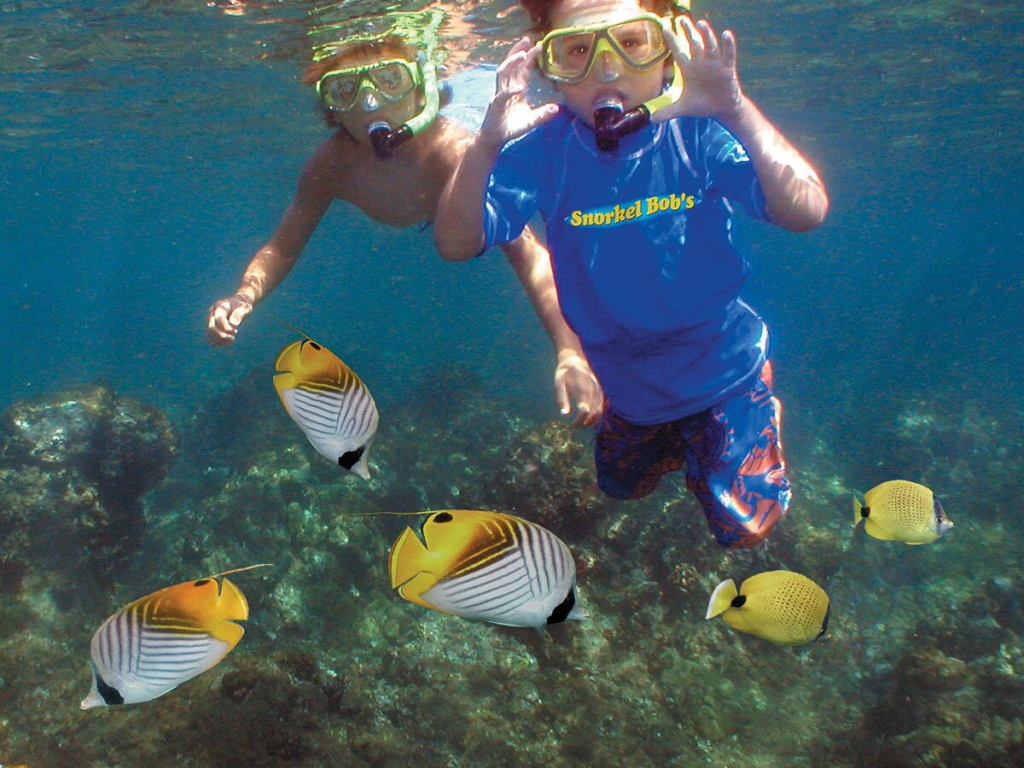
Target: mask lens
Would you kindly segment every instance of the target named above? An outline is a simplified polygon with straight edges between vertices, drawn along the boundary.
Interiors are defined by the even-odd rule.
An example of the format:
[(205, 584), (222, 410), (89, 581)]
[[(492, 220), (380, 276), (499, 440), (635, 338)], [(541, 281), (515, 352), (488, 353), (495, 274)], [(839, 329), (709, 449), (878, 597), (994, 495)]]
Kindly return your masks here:
[(382, 98), (390, 102), (398, 102), (407, 96), (417, 86), (409, 64), (402, 61), (390, 61), (370, 66), (363, 66), (329, 73), (322, 78), (318, 85), (318, 92), (323, 103), (327, 108), (337, 111), (347, 111), (354, 108), (360, 92), (366, 87), (370, 87)]
[(545, 55), (547, 74), (557, 79), (571, 79), (583, 76), (587, 71), (593, 51), (596, 35), (592, 32), (562, 34), (550, 38)]
[(369, 71), (368, 76), (373, 84), (385, 99), (392, 101), (400, 100), (413, 89), (414, 83), (409, 67), (399, 63), (391, 63)]
[(645, 68), (667, 55), (668, 50), (661, 27), (654, 20), (645, 19), (626, 22), (610, 27), (606, 32), (628, 64), (636, 68)]
[(573, 83), (585, 79), (592, 65), (601, 39), (605, 39), (628, 66), (634, 69), (644, 69), (665, 58), (669, 52), (661, 27), (657, 19), (652, 17), (634, 19), (594, 29), (574, 29), (557, 30), (547, 35), (542, 43), (541, 69), (545, 75), (557, 81)]
[(330, 75), (321, 80), (319, 92), (324, 105), (331, 109), (346, 110), (351, 109), (355, 101), (359, 89), (360, 75), (339, 73)]

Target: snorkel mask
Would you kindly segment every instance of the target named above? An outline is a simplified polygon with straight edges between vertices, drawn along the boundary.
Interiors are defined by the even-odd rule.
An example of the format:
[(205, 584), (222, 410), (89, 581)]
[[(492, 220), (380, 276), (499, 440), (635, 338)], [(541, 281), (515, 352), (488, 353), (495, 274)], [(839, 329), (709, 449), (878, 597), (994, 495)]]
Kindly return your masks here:
[[(427, 25), (418, 27), (425, 41), (423, 50), (414, 62), (400, 57), (385, 59), (366, 64), (329, 71), (320, 77), (315, 87), (322, 105), (331, 112), (344, 112), (358, 109), (369, 113), (382, 107), (384, 103), (398, 103), (417, 91), (422, 97), (423, 107), (416, 115), (396, 128), (383, 119), (370, 124), (368, 134), (376, 156), (383, 161), (389, 159), (396, 148), (429, 126), (437, 116), (441, 101), (433, 55), (436, 45), (437, 32), (444, 18), (444, 11), (429, 11)], [(322, 51), (321, 59), (334, 54), (337, 48)], [(372, 40), (367, 38), (349, 38), (346, 43)], [(423, 25), (422, 14), (411, 14), (419, 17), (419, 24)]]
[[(671, 55), (662, 27), (663, 18), (651, 13), (641, 13), (634, 17), (608, 24), (598, 24), (552, 30), (540, 42), (542, 52), (537, 65), (544, 76), (553, 81), (574, 84), (587, 79), (601, 52), (614, 56), (632, 71), (641, 71), (660, 64)], [(678, 100), (684, 89), (683, 75), (677, 64), (673, 64), (673, 78), (669, 87), (658, 96), (626, 112), (618, 99), (609, 99), (597, 105), (594, 114), (594, 127), (598, 149), (609, 152), (616, 150), (621, 138), (648, 125), (654, 113)], [(689, 0), (677, 0), (669, 22), (677, 32), (677, 20), (680, 15), (689, 13)]]

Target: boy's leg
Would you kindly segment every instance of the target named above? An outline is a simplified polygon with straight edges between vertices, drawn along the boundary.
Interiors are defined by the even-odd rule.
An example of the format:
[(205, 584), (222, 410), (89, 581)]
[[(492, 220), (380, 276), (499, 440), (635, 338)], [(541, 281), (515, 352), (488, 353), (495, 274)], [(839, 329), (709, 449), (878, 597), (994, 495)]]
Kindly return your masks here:
[(763, 540), (774, 525), (787, 511), (792, 495), (786, 475), (780, 435), (782, 404), (773, 396), (771, 363), (766, 362), (759, 377), (748, 388), (705, 412), (682, 422), (683, 435), (688, 445), (687, 485), (701, 503), (716, 539), (724, 546), (735, 548), (751, 547)]
[(676, 423), (653, 425), (635, 425), (616, 415), (607, 406), (595, 437), (595, 457), (598, 487), (607, 494), (618, 499), (636, 499), (650, 494), (656, 487), (663, 474), (682, 468), (685, 463), (685, 446)]

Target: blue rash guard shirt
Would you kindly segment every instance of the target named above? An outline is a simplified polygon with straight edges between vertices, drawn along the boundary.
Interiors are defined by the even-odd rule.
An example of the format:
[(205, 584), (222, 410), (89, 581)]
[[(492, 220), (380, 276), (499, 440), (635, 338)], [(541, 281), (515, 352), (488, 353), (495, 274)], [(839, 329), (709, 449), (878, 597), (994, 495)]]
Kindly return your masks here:
[(680, 118), (648, 127), (624, 137), (613, 154), (597, 150), (593, 130), (563, 106), (555, 118), (503, 147), (490, 178), (484, 206), (486, 248), (515, 239), (538, 210), (543, 217), (562, 314), (577, 335), (615, 413), (635, 424), (665, 423), (707, 409), (756, 375), (767, 356), (767, 331), (762, 321), (738, 296), (751, 270), (731, 238), (732, 201), (740, 203), (754, 218), (769, 220), (763, 194), (745, 150), (725, 128), (712, 119)]

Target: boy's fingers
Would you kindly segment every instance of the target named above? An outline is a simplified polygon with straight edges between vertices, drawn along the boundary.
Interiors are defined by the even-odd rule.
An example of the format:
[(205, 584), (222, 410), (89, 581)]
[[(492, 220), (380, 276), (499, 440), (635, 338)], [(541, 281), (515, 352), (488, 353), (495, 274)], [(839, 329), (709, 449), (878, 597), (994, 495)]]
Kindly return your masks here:
[(683, 26), (686, 38), (690, 48), (690, 58), (696, 57), (704, 53), (705, 45), (701, 33), (688, 16), (683, 16)]
[(554, 118), (559, 113), (559, 108), (557, 104), (553, 103), (548, 103), (536, 108), (532, 112), (531, 119), (529, 122), (531, 129)]
[(717, 58), (719, 55), (719, 47), (718, 40), (714, 31), (710, 24), (705, 20), (700, 20), (697, 26), (702, 35), (705, 45), (708, 58)]
[(244, 306), (237, 306), (228, 318), (228, 321), (233, 328), (236, 328), (242, 321), (249, 312), (248, 308)]
[(737, 48), (735, 36), (731, 30), (725, 30), (722, 35), (721, 40), (722, 60), (728, 67), (736, 68), (737, 62)]
[(556, 375), (555, 386), (556, 403), (561, 415), (569, 415), (571, 408), (567, 386), (565, 382), (560, 370)]
[(665, 39), (673, 56), (676, 61), (681, 61), (689, 60), (691, 57), (688, 44), (682, 39), (669, 27), (666, 24), (663, 28), (665, 32)]

